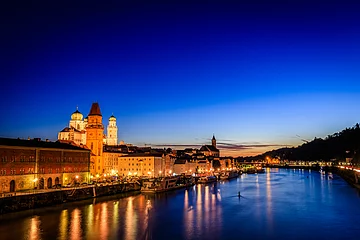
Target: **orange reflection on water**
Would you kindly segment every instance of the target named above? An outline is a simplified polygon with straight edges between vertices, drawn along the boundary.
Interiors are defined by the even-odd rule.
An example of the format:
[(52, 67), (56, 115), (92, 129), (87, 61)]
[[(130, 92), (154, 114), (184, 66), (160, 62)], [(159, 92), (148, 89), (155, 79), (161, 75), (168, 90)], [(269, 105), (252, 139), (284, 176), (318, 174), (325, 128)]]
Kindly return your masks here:
[(210, 224), (209, 212), (211, 211), (210, 206), (210, 198), (209, 196), (210, 188), (209, 186), (205, 186), (204, 199), (204, 221), (205, 229), (208, 229)]
[(196, 223), (196, 227), (197, 229), (201, 229), (201, 223), (203, 218), (202, 213), (202, 194), (201, 190), (203, 187), (203, 185), (197, 185), (196, 188), (197, 186), (196, 202), (197, 202), (196, 207), (196, 214), (197, 218)]
[(93, 234), (92, 232), (94, 224), (94, 204), (90, 204), (87, 209), (87, 213), (86, 226), (87, 224), (86, 237), (88, 239), (90, 239)]
[(73, 210), (71, 214), (70, 232), (70, 238), (73, 240), (81, 239), (81, 231), (82, 233), (81, 226), (81, 211), (77, 208)]
[(108, 214), (108, 208), (107, 210), (108, 202), (107, 204), (106, 202), (101, 204), (101, 216), (99, 224), (100, 224), (100, 235), (101, 239), (107, 239), (109, 231)]
[(271, 176), (270, 169), (267, 169), (266, 176), (266, 187), (267, 205), (267, 214), (269, 225), (270, 228), (272, 229), (273, 218), (272, 213), (272, 200), (271, 183)]
[(192, 202), (189, 195), (189, 191), (191, 191), (189, 188), (189, 190), (185, 190), (184, 203), (184, 219), (186, 238), (189, 239), (190, 239), (195, 236), (193, 236), (193, 232), (195, 231), (194, 226), (194, 211), (195, 211), (192, 205)]
[(119, 212), (118, 206), (119, 208), (119, 201), (115, 201), (117, 202), (114, 202), (113, 217), (113, 226), (116, 226), (119, 221), (118, 214), (119, 216), (119, 214), (118, 210)]
[(59, 231), (60, 235), (59, 239), (61, 240), (65, 240), (68, 239), (68, 233), (67, 229), (68, 223), (68, 210), (66, 209), (61, 212), (60, 216)]
[(39, 216), (34, 216), (36, 217), (31, 218), (30, 226), (29, 237), (30, 240), (35, 240), (40, 239), (40, 238), (39, 234), (41, 230), (40, 227), (41, 220), (40, 222)]
[(125, 216), (125, 239), (135, 239), (136, 237), (137, 228), (136, 221), (136, 213), (133, 208), (133, 203), (134, 197), (129, 197), (127, 204)]

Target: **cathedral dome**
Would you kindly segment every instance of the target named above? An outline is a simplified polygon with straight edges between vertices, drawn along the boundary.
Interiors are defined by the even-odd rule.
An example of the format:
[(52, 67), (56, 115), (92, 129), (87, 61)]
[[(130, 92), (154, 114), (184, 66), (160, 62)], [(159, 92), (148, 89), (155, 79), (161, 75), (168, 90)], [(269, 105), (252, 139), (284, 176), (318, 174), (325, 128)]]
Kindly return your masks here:
[(76, 120), (81, 121), (83, 119), (83, 115), (78, 111), (78, 108), (71, 116), (71, 120)]
[(109, 121), (116, 121), (116, 118), (112, 115), (109, 119)]

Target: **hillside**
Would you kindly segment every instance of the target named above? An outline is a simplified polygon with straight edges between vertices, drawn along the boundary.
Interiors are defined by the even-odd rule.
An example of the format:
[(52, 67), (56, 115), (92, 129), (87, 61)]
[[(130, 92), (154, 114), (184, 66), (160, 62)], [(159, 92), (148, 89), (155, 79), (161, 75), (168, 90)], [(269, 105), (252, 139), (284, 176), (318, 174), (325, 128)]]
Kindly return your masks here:
[(275, 150), (270, 151), (260, 155), (249, 157), (239, 158), (239, 160), (264, 160), (268, 156), (273, 158), (276, 157), (282, 160), (293, 160), (314, 161), (319, 160), (328, 161), (336, 159), (336, 160), (343, 161), (348, 157), (353, 158), (353, 162), (360, 163), (360, 127), (358, 123), (354, 127), (345, 129), (339, 132), (329, 135), (324, 139), (320, 138), (316, 138), (309, 142), (303, 144), (297, 147), (287, 148), (283, 148)]

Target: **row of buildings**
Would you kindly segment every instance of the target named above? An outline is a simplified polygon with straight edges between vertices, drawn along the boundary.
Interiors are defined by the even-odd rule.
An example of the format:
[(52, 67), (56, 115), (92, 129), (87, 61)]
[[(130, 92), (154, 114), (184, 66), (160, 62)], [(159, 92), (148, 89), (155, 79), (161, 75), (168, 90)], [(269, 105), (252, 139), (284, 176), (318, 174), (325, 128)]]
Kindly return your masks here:
[(106, 178), (120, 178), (136, 176), (144, 176), (155, 177), (173, 174), (191, 174), (204, 172), (212, 170), (218, 170), (233, 166), (233, 158), (220, 157), (220, 152), (217, 148), (214, 135), (210, 145), (205, 145), (198, 149), (174, 150), (170, 149), (155, 149), (148, 147), (138, 147), (118, 142), (116, 120), (114, 116), (110, 116), (106, 136), (104, 131), (99, 103), (93, 103), (88, 115), (84, 120), (82, 115), (77, 109), (72, 115), (68, 126), (58, 133), (58, 141), (54, 142), (44, 141), (37, 139), (28, 140), (0, 138), (0, 154), (1, 158), (0, 173), (0, 192), (11, 192), (36, 188), (43, 189), (50, 188), (57, 184), (63, 185), (75, 182), (88, 182), (96, 180), (100, 181)]
[(36, 188), (41, 189), (50, 188), (57, 184), (65, 185), (77, 179), (80, 181), (90, 181), (90, 171), (89, 173), (91, 151), (87, 148), (59, 142), (55, 142), (41, 141), (40, 139), (24, 140), (18, 139), (0, 138), (0, 154), (1, 158), (0, 171), (0, 192), (11, 192), (32, 189)]

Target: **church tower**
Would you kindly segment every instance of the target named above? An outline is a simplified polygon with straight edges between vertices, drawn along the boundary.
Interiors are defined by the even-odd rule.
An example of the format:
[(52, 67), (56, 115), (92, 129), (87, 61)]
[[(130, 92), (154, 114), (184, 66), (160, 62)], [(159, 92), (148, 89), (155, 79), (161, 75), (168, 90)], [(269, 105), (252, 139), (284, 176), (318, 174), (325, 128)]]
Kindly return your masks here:
[(212, 143), (212, 147), (213, 145), (216, 149), (216, 140), (214, 135), (213, 134)]
[(102, 123), (102, 117), (99, 105), (98, 103), (93, 103), (91, 107), (90, 112), (88, 116), (88, 122), (86, 128), (86, 146), (91, 149), (92, 155), (91, 153), (90, 166), (90, 173), (94, 176), (97, 174), (102, 174), (104, 169), (104, 165), (102, 157), (103, 147), (103, 137), (104, 127)]
[(118, 129), (116, 123), (116, 118), (112, 115), (109, 119), (109, 123), (107, 129), (107, 135), (106, 144), (109, 145), (117, 145), (117, 137)]
[(75, 112), (71, 115), (71, 119), (69, 123), (69, 128), (73, 127), (74, 128), (80, 131), (83, 130), (84, 130), (84, 128), (83, 115), (78, 111), (78, 107), (77, 107)]

